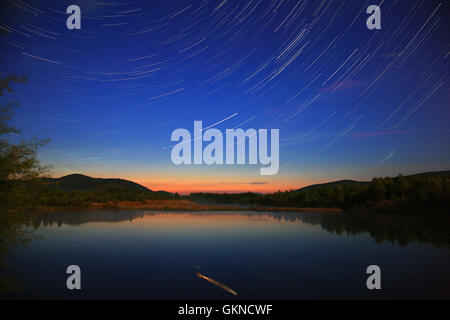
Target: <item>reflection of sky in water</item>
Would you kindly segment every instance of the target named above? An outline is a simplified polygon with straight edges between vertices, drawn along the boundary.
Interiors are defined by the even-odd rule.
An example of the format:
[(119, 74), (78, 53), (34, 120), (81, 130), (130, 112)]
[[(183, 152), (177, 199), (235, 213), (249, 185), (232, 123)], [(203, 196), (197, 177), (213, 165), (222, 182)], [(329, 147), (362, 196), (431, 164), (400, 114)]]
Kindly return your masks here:
[[(283, 213), (164, 213), (115, 211), (117, 212), (75, 212), (49, 216), (33, 224), (40, 225), (36, 233), (43, 238), (18, 251), (10, 259), (11, 267), (29, 289), (23, 296), (27, 297), (102, 298), (289, 298), (407, 297), (450, 296), (448, 286), (450, 277), (444, 270), (450, 270), (450, 250), (446, 247), (439, 248), (431, 244), (420, 244), (414, 241), (403, 247), (386, 241), (378, 244), (373, 239), (384, 233), (392, 237), (410, 237), (406, 235), (395, 234), (398, 229), (374, 222), (367, 227), (380, 229), (380, 235), (374, 234), (374, 229), (364, 231), (364, 226), (342, 215)], [(369, 292), (365, 286), (365, 268), (371, 264), (379, 264), (382, 270), (382, 292)], [(76, 292), (65, 290), (65, 268), (72, 263), (82, 268), (82, 291)], [(236, 297), (197, 277), (197, 271), (221, 282), (234, 289), (239, 293)], [(326, 230), (343, 230), (342, 236)], [(356, 230), (363, 232), (355, 235), (345, 234)], [(411, 230), (417, 227), (411, 224)]]

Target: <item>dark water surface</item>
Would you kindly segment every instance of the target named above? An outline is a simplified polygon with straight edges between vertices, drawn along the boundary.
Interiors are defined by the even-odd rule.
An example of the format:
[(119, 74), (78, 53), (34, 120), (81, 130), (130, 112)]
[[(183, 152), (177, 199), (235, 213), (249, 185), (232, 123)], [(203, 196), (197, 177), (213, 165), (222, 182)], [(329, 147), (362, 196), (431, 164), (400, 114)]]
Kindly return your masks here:
[[(19, 248), (8, 258), (9, 270), (21, 280), (26, 291), (8, 298), (61, 298), (65, 299), (88, 298), (187, 299), (305, 299), (328, 298), (450, 298), (450, 220), (439, 221), (434, 218), (355, 214), (220, 212), (183, 212), (177, 213), (146, 211), (86, 211), (54, 213), (35, 218), (32, 224), (39, 239)], [(80, 265), (82, 289), (70, 291), (66, 287), (66, 268), (70, 265)], [(373, 264), (381, 267), (381, 290), (368, 290), (366, 286), (366, 267)], [(220, 282), (237, 292), (236, 296), (196, 275), (197, 272)]]

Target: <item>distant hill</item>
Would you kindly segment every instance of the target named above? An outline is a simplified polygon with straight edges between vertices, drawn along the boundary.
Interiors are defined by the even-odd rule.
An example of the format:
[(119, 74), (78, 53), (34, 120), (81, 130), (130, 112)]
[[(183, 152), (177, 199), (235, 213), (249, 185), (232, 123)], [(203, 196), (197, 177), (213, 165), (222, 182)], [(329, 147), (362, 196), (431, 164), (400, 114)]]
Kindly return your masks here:
[[(362, 186), (369, 185), (371, 181), (366, 181), (344, 180), (338, 180), (340, 181), (329, 182), (320, 184), (316, 184), (308, 186), (295, 190), (296, 191), (303, 191), (312, 189), (319, 188), (326, 186), (334, 186), (338, 185), (347, 186)], [(421, 173), (408, 175), (404, 176), (406, 178), (425, 178), (431, 176), (433, 176), (450, 177), (450, 170), (446, 170), (448, 171), (438, 171)]]
[(153, 192), (153, 191), (141, 185), (131, 181), (123, 179), (109, 178), (95, 178), (80, 174), (72, 174), (57, 178), (45, 178), (44, 181), (48, 182), (50, 187), (58, 188), (67, 191), (105, 191), (111, 189), (123, 189), (140, 191), (145, 192)]
[(430, 176), (438, 176), (448, 178), (450, 177), (450, 170), (445, 170), (447, 171), (438, 171), (421, 173), (404, 176), (407, 177), (418, 177), (422, 178)]
[(295, 190), (296, 191), (302, 191), (319, 188), (327, 186), (334, 186), (338, 185), (347, 186), (361, 186), (368, 185), (371, 183), (367, 181), (343, 180), (338, 180), (340, 181), (329, 182), (320, 184), (316, 184), (308, 186)]

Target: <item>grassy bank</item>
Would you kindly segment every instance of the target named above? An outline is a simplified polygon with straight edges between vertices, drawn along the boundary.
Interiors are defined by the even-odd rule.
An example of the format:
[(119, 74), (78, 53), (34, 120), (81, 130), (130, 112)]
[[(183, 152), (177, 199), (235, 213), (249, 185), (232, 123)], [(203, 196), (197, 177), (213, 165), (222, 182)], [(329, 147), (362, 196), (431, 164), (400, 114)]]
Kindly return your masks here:
[(314, 208), (292, 207), (270, 207), (256, 206), (244, 207), (229, 205), (205, 205), (196, 203), (192, 201), (186, 200), (170, 199), (172, 200), (156, 200), (130, 201), (100, 202), (87, 204), (83, 206), (39, 206), (38, 211), (79, 210), (150, 210), (173, 211), (252, 211), (279, 212), (283, 211), (294, 212), (310, 212), (333, 213), (338, 213), (342, 212), (342, 209), (336, 208)]

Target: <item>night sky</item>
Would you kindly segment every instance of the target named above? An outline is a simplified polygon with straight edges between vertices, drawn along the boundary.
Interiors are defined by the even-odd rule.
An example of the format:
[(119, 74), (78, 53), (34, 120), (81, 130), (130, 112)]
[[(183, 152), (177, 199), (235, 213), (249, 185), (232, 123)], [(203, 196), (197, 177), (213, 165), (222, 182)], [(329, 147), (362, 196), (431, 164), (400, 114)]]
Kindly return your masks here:
[[(74, 1), (3, 0), (0, 9), (0, 26), (8, 32), (0, 38), (0, 71), (2, 76), (12, 73), (29, 75), (28, 85), (15, 84), (15, 93), (2, 96), (0, 102), (18, 101), (22, 104), (16, 111), (12, 124), (23, 130), (21, 136), (11, 136), (12, 142), (36, 137), (52, 139), (39, 153), (43, 163), (52, 165), (55, 177), (76, 172), (99, 177), (117, 177), (134, 180), (154, 190), (179, 191), (254, 191), (269, 192), (301, 187), (309, 184), (346, 178), (364, 180), (374, 177), (449, 169), (450, 160), (449, 55), (449, 7), (446, 1), (399, 1), (326, 0), (320, 1), (274, 0), (132, 1), (104, 0)], [(260, 165), (208, 165), (175, 166), (170, 159), (172, 131), (178, 128), (193, 130), (193, 120), (202, 120), (205, 127), (227, 119), (214, 127), (224, 131), (228, 128), (280, 128), (280, 170), (276, 176), (259, 175)], [(366, 7), (377, 3), (381, 9), (381, 30), (369, 30), (366, 26)], [(81, 30), (68, 30), (66, 9), (71, 3), (81, 7)]]

